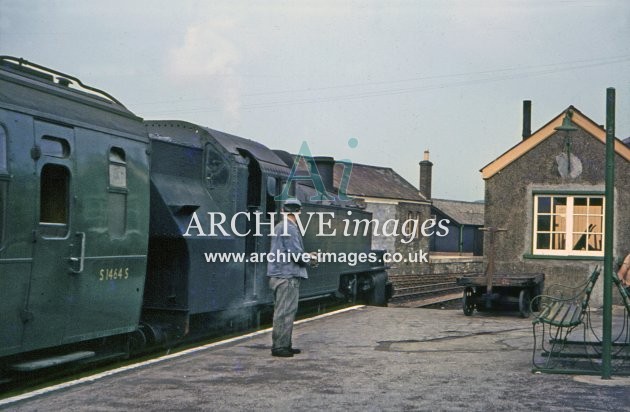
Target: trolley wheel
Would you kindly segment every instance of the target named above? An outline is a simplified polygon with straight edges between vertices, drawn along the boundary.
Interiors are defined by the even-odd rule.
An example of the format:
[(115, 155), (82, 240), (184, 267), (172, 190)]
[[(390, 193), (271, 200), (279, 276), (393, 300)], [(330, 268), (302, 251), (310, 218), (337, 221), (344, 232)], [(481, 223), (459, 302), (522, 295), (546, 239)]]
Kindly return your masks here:
[(519, 294), (519, 312), (521, 316), (521, 317), (526, 318), (530, 316), (530, 294), (528, 290), (526, 289), (522, 289)]
[(466, 287), (463, 293), (463, 312), (466, 316), (470, 316), (473, 314), (475, 307), (473, 296), (474, 294), (473, 288), (469, 287)]

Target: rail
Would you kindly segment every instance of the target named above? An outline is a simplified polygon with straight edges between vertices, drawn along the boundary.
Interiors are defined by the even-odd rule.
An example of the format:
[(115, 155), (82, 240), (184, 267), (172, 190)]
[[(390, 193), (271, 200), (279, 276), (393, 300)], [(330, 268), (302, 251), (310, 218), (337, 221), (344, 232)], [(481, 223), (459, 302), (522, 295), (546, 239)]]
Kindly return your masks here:
[(446, 273), (448, 274), (425, 274), (415, 275), (407, 274), (389, 275), (394, 287), (394, 295), (388, 306), (413, 307), (421, 307), (461, 299), (462, 287), (456, 285), (455, 281), (458, 274)]

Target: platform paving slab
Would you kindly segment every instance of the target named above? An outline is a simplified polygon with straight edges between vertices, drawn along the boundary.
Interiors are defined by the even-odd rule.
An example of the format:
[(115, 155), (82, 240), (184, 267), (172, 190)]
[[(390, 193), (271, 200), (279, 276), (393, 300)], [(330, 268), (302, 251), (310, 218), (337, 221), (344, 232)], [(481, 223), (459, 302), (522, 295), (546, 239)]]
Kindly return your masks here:
[(625, 378), (615, 378), (603, 385), (599, 377), (577, 377), (566, 375), (532, 374), (531, 369), (532, 321), (507, 314), (477, 314), (464, 316), (461, 310), (361, 307), (354, 310), (297, 325), (294, 331), (294, 346), (301, 348), (303, 353), (292, 358), (277, 358), (270, 356), (270, 333), (263, 333), (251, 338), (131, 370), (5, 406), (8, 411), (230, 411), (234, 410), (297, 411), (319, 410), (334, 411), (577, 411), (630, 411), (630, 382)]

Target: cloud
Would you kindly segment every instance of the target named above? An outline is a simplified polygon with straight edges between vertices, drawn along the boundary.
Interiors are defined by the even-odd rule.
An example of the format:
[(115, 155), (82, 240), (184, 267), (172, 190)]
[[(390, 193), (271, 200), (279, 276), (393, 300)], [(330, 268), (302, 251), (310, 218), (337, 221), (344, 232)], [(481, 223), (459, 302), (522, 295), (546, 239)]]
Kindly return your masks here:
[(237, 70), (242, 59), (242, 53), (232, 39), (237, 26), (234, 20), (226, 19), (206, 21), (202, 23), (192, 25), (187, 29), (181, 44), (171, 49), (168, 53), (168, 61), (166, 67), (167, 74), (174, 82), (187, 87), (194, 87), (201, 91), (209, 94), (220, 101), (221, 108), (231, 115), (237, 117), (241, 106), (242, 81)]

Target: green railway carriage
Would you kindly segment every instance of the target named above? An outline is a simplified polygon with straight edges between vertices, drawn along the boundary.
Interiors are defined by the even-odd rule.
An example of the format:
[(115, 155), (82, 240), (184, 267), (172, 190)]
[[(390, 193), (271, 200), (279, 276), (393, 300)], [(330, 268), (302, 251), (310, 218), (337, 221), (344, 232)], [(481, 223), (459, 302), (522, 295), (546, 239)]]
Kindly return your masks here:
[(130, 332), (136, 329), (139, 321), (145, 277), (149, 216), (149, 174), (148, 139), (142, 121), (106, 93), (82, 85), (80, 81), (67, 75), (10, 57), (1, 57), (0, 62), (0, 314), (0, 357)]

